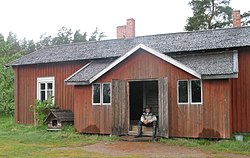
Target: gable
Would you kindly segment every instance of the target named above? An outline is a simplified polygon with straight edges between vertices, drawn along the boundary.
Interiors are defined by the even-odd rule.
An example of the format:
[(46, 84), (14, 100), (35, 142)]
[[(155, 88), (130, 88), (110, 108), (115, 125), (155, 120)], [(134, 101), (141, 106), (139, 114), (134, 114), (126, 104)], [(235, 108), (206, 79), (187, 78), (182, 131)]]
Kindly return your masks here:
[[(76, 73), (65, 81), (67, 84), (80, 85), (87, 85), (92, 83), (99, 78), (105, 74), (116, 66), (120, 63), (125, 60), (133, 54), (138, 50), (140, 49), (144, 50), (149, 53), (157, 57), (182, 70), (188, 73), (197, 78), (201, 78), (201, 75), (195, 71), (189, 68), (181, 63), (170, 57), (148, 47), (142, 44), (139, 44), (139, 45), (135, 47), (119, 58), (117, 59), (107, 66), (106, 64), (103, 64), (102, 68), (99, 68), (100, 71), (94, 75), (88, 75), (93, 77), (83, 79), (80, 77), (86, 70), (88, 66), (84, 68), (80, 71)], [(78, 78), (78, 80), (74, 80), (74, 78)], [(91, 65), (91, 63), (88, 64)]]

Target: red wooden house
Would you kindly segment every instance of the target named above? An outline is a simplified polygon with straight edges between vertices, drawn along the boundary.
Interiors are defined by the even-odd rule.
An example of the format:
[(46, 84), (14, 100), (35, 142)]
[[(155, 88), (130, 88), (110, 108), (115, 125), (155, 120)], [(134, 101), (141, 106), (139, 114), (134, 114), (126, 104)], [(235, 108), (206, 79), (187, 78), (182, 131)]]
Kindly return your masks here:
[(135, 23), (134, 19), (128, 19), (125, 26), (117, 27), (117, 35), (118, 39), (47, 47), (22, 57), (11, 64), (15, 72), (15, 114), (16, 122), (28, 124), (33, 123), (33, 116), (28, 107), (34, 103), (35, 99), (45, 100), (50, 96), (54, 96), (55, 102), (61, 109), (71, 109), (74, 113), (74, 125), (77, 132), (86, 133), (111, 134), (119, 135), (127, 134), (132, 130), (132, 126), (136, 125), (144, 106), (149, 105), (153, 107), (153, 111), (159, 116), (159, 136), (168, 137), (229, 138), (233, 132), (250, 132), (250, 78), (250, 27), (242, 27), (223, 29), (165, 34), (135, 37)]

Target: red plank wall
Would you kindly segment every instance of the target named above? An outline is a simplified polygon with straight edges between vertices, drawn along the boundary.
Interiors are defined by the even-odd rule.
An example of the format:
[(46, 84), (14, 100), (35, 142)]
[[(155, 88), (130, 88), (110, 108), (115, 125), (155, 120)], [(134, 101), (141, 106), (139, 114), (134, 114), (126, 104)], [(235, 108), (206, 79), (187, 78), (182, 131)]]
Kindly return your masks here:
[(21, 123), (28, 124), (33, 123), (33, 115), (29, 109), (30, 105), (34, 104), (34, 100), (36, 99), (37, 95), (37, 77), (42, 77), (55, 76), (55, 104), (64, 109), (73, 109), (73, 86), (68, 86), (64, 84), (64, 80), (76, 71), (86, 64), (86, 62), (68, 62), (66, 63), (57, 63), (47, 64), (31, 65), (14, 67), (15, 77), (15, 118), (17, 123)]
[[(139, 51), (118, 65), (113, 69), (96, 81), (97, 82), (110, 82), (114, 79), (128, 80), (143, 79), (155, 79), (163, 77), (168, 77), (169, 123), (169, 137), (205, 137), (226, 138), (230, 137), (230, 112), (231, 100), (230, 96), (231, 92), (229, 80), (203, 80), (203, 99), (204, 101), (202, 105), (177, 105), (177, 80), (182, 79), (192, 79), (193, 77), (189, 74), (162, 60), (146, 52)], [(75, 86), (74, 92), (75, 96), (75, 111), (74, 109), (75, 117), (75, 127), (77, 132), (92, 133), (103, 133), (110, 134), (111, 130), (110, 122), (111, 106), (104, 105), (102, 106), (93, 106), (91, 100), (91, 86)]]
[(240, 49), (238, 55), (239, 62), (238, 63), (239, 68), (238, 79), (233, 79), (233, 87), (232, 92), (233, 96), (232, 117), (232, 131), (235, 132), (250, 132), (250, 48), (243, 48), (245, 49)]

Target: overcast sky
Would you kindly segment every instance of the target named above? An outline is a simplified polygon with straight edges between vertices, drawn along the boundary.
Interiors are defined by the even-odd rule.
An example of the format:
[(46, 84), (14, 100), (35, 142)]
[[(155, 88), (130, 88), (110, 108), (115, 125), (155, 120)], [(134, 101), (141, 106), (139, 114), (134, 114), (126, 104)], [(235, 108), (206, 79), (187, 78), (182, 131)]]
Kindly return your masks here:
[[(188, 3), (190, 0), (127, 0), (53, 0), (1, 0), (0, 19), (1, 20), (0, 27), (0, 33), (2, 33), (6, 36), (11, 31), (17, 34), (19, 39), (24, 38), (38, 40), (41, 34), (46, 33), (49, 35), (55, 35), (58, 29), (64, 26), (73, 29), (73, 31), (80, 28), (82, 32), (87, 32), (90, 34), (94, 31), (95, 27), (99, 27), (101, 31), (105, 32), (109, 39), (116, 38), (116, 26), (123, 25), (126, 23), (126, 19), (130, 18), (134, 18), (136, 22), (136, 36), (177, 32), (183, 31), (184, 26), (186, 22), (187, 17), (192, 15), (192, 11)], [(231, 0), (231, 6), (235, 9), (240, 10), (243, 12), (250, 10), (250, 0)]]

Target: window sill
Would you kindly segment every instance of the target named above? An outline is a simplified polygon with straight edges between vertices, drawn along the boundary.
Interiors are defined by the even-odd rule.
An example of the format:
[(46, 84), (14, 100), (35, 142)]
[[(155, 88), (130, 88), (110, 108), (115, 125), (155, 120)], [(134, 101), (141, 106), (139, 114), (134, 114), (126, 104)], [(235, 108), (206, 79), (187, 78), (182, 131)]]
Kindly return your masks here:
[(92, 102), (92, 106), (111, 106), (111, 103), (103, 104), (93, 104)]
[(184, 106), (191, 105), (189, 106), (195, 105), (199, 105), (199, 106), (204, 104), (202, 103), (177, 103), (178, 106)]

